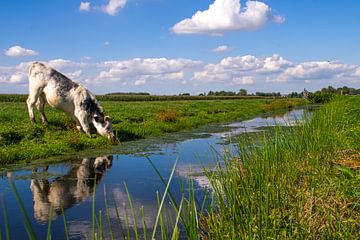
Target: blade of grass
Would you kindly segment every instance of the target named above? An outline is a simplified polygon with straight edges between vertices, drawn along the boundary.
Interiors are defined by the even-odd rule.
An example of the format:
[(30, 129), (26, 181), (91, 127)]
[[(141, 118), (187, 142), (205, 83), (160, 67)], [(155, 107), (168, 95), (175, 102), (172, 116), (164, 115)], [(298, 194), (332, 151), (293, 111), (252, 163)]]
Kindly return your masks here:
[[(146, 158), (149, 162), (159, 177), (164, 186), (166, 186), (166, 182), (160, 173), (157, 168), (148, 156), (146, 156)], [(168, 194), (170, 198), (171, 203), (175, 208), (178, 212), (179, 208), (179, 207), (175, 199), (170, 190), (169, 189)], [(184, 226), (186, 231), (188, 235), (189, 233), (189, 227), (186, 220), (184, 219), (182, 215), (180, 215), (180, 219)]]
[(71, 239), (69, 237), (69, 234), (67, 222), (63, 206), (61, 203), (61, 208), (63, 221), (64, 227), (66, 238), (67, 240)]
[(123, 202), (123, 206), (125, 215), (125, 219), (127, 231), (127, 235), (128, 239), (131, 239), (130, 236), (131, 238), (130, 231), (129, 219), (128, 214), (126, 209), (126, 205), (125, 202)]
[(169, 180), (167, 184), (161, 201), (158, 211), (156, 219), (154, 226), (153, 234), (151, 239), (153, 240), (155, 236), (156, 231), (158, 223), (161, 213), (162, 207), (164, 203), (168, 190), (176, 168), (176, 166), (178, 159), (176, 159), (176, 160), (173, 167), (172, 171), (170, 175)]
[(144, 240), (148, 239), (147, 238), (147, 226), (145, 221), (144, 206), (141, 206), (141, 210), (140, 208), (141, 212), (142, 222), (143, 228)]
[(96, 217), (95, 208), (96, 192), (96, 174), (95, 176), (93, 190), (92, 207), (92, 239), (95, 239), (95, 223)]
[(115, 199), (114, 194), (112, 194), (113, 204), (114, 202), (115, 209), (117, 220), (119, 226), (120, 232), (119, 237), (120, 235), (124, 238), (122, 239), (125, 239), (125, 235), (123, 227), (121, 221), (120, 216), (118, 211), (118, 207)]
[(20, 208), (23, 215), (25, 219), (25, 225), (26, 229), (29, 239), (34, 240), (36, 239), (36, 236), (33, 227), (32, 227), (30, 219), (26, 211), (22, 201), (17, 190), (15, 185), (12, 179), (10, 179), (10, 184)]
[(131, 212), (133, 220), (134, 226), (135, 235), (135, 239), (137, 240), (139, 239), (137, 227), (137, 223), (135, 213), (133, 206), (131, 197), (126, 184), (124, 181), (124, 186), (126, 191), (129, 202)]
[[(166, 239), (166, 235), (164, 231), (165, 230), (164, 225), (163, 218), (163, 214), (162, 212), (159, 216), (160, 227), (161, 233), (161, 239)], [(160, 200), (159, 193), (157, 190), (156, 195), (158, 206), (159, 210), (160, 208)]]
[[(6, 240), (10, 240), (10, 231), (8, 218), (8, 214), (7, 212), (5, 200), (2, 197), (2, 205), (4, 218), (5, 226), (5, 234)], [(2, 239), (2, 234), (0, 231), (0, 235)], [(0, 230), (1, 232), (1, 227)]]
[(173, 233), (171, 239), (174, 240), (178, 239), (178, 224), (180, 217), (183, 204), (183, 199), (182, 197), (179, 207), (179, 211), (178, 211), (175, 223), (175, 227), (173, 231)]
[(48, 224), (47, 236), (47, 240), (51, 240), (51, 227), (53, 216), (53, 211), (54, 209), (53, 204), (51, 204), (50, 209)]
[(108, 223), (110, 232), (110, 238), (113, 239), (114, 239), (114, 235), (111, 222), (110, 217), (109, 209), (108, 204), (107, 198), (105, 184), (104, 187), (104, 198), (106, 213)]
[(103, 230), (103, 223), (102, 216), (102, 212), (100, 209), (99, 214), (99, 225), (98, 227), (99, 231), (99, 235), (100, 239), (104, 239)]

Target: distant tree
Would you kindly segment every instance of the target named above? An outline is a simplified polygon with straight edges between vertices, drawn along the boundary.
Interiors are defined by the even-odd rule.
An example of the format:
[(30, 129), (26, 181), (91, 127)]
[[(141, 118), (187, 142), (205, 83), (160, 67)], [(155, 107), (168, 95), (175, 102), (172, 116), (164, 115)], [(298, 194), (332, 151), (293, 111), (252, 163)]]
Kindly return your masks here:
[(243, 96), (247, 96), (247, 90), (245, 89), (240, 89), (238, 95)]
[(299, 98), (299, 93), (295, 92), (293, 92), (289, 94), (288, 97), (291, 98)]
[(182, 93), (180, 94), (178, 95), (180, 96), (190, 96), (190, 93)]

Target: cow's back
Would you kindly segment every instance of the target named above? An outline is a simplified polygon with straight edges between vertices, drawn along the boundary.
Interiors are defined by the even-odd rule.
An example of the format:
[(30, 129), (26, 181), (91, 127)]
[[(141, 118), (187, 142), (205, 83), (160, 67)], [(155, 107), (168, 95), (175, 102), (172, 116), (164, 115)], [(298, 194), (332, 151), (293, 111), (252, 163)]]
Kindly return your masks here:
[(42, 63), (36, 62), (31, 65), (29, 72), (29, 85), (31, 89), (37, 89), (33, 91), (41, 91), (45, 96), (47, 101), (51, 106), (65, 111), (71, 113), (74, 109), (74, 92), (81, 90), (79, 85), (68, 78), (64, 75), (52, 68)]

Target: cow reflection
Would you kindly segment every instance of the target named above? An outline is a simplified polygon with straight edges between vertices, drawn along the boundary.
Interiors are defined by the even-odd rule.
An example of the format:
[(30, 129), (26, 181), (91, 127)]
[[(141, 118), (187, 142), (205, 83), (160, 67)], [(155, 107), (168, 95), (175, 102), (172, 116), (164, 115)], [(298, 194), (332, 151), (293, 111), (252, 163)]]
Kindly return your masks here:
[[(50, 210), (50, 206), (53, 205), (55, 216), (62, 213), (61, 207), (65, 210), (80, 202), (85, 200), (93, 193), (94, 184), (97, 184), (102, 177), (106, 169), (110, 168), (112, 165), (112, 156), (104, 157), (90, 158), (84, 158), (80, 166), (77, 166), (73, 168), (65, 175), (54, 180), (55, 181), (50, 182), (46, 179), (32, 179), (30, 187), (34, 198), (34, 215), (37, 220), (41, 222), (49, 221)], [(47, 171), (46, 167), (44, 171)]]

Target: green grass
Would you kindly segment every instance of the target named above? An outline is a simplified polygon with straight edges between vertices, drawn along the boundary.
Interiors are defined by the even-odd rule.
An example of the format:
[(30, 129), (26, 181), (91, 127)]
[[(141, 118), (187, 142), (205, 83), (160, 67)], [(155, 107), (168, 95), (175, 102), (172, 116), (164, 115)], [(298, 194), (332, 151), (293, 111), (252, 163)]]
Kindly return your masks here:
[[(114, 236), (113, 231), (121, 231), (125, 240), (124, 227), (127, 232), (127, 239), (153, 239), (156, 234), (156, 239), (179, 239), (179, 237), (190, 239), (360, 239), (360, 98), (356, 97), (336, 98), (336, 99), (315, 112), (311, 118), (306, 118), (300, 126), (292, 128), (275, 127), (273, 131), (256, 137), (243, 135), (238, 141), (238, 153), (234, 155), (228, 153), (219, 157), (217, 168), (203, 167), (211, 183), (212, 188), (201, 202), (195, 197), (194, 182), (190, 179), (185, 187), (181, 189), (182, 197), (180, 203), (175, 200), (172, 193), (173, 189), (169, 188), (176, 166), (175, 162), (167, 182), (160, 174), (151, 160), (149, 161), (165, 186), (164, 194), (157, 194), (159, 208), (155, 223), (155, 229), (143, 229), (144, 234), (140, 235), (136, 228), (130, 230), (128, 218), (135, 218), (130, 192), (125, 185), (132, 214), (127, 214), (125, 227), (121, 222), (117, 212), (118, 226), (112, 226), (110, 236)], [(104, 209), (95, 214), (95, 197), (93, 197), (93, 239), (104, 239), (103, 231), (102, 211), (108, 216), (106, 194), (104, 194), (106, 204)], [(163, 206), (165, 201), (171, 202), (175, 213), (170, 217)], [(33, 235), (31, 225), (27, 220), (27, 213), (22, 211), (30, 239)], [(14, 185), (12, 184), (17, 199), (21, 208), (22, 203)], [(48, 233), (52, 232), (50, 222)], [(141, 222), (145, 222), (143, 213)]]
[[(166, 133), (195, 128), (210, 123), (226, 122), (234, 120), (243, 120), (262, 113), (288, 107), (288, 105), (297, 105), (304, 104), (304, 100), (296, 99), (289, 100), (283, 99), (236, 99), (234, 100), (217, 100), (175, 101), (135, 102), (105, 101), (101, 102), (106, 114), (111, 116), (113, 121), (113, 127), (119, 140), (126, 141), (154, 136), (159, 136)], [(85, 134), (78, 132), (73, 121), (65, 113), (47, 106), (45, 111), (49, 121), (49, 126), (43, 126), (40, 122), (39, 113), (35, 111), (36, 118), (38, 123), (34, 125), (30, 123), (25, 102), (0, 102), (0, 165), (22, 161), (29, 161), (54, 156), (78, 153), (76, 152), (92, 149), (102, 149), (111, 148), (111, 144), (104, 138), (94, 135), (89, 139)]]
[(200, 226), (210, 239), (360, 239), (360, 233), (360, 128), (359, 124), (360, 116), (360, 97), (349, 97), (338, 99), (318, 110), (311, 119), (307, 119), (300, 127), (292, 128), (276, 128), (273, 134), (264, 134), (255, 140), (252, 136), (247, 139), (243, 136), (239, 141), (237, 156), (228, 155), (223, 159), (224, 163), (214, 171), (208, 170), (207, 175), (211, 182), (216, 198), (214, 206), (202, 214)]

